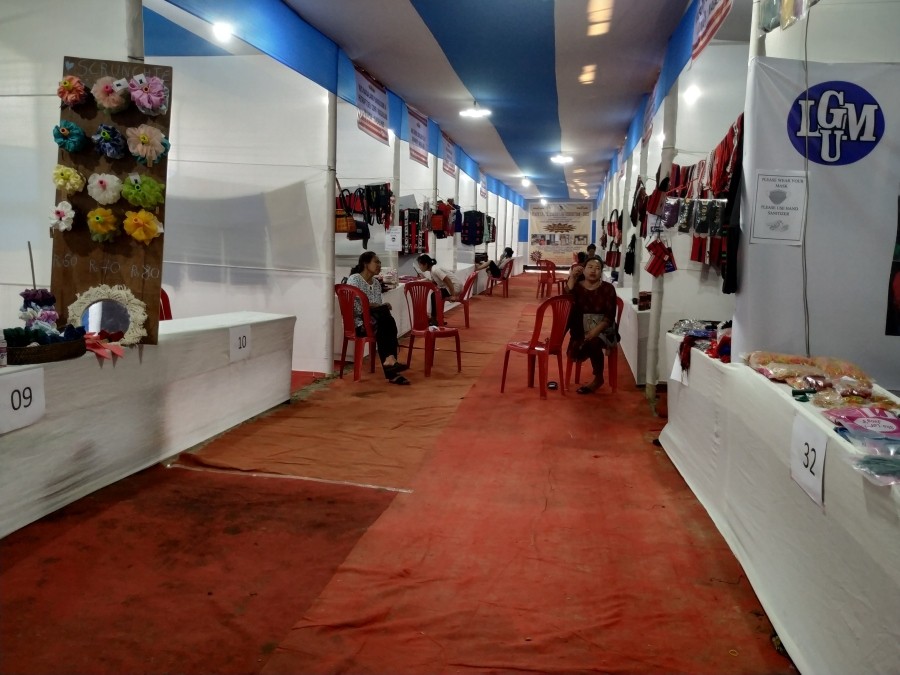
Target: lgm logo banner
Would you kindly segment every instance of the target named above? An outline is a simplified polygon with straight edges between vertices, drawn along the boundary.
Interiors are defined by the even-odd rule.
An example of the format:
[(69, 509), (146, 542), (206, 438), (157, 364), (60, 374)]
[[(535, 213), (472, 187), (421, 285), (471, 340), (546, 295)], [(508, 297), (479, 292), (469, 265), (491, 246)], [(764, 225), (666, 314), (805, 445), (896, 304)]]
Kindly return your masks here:
[(879, 103), (868, 91), (853, 83), (841, 81), (829, 81), (814, 86), (798, 96), (791, 107), (787, 123), (788, 135), (795, 149), (802, 155), (808, 155), (810, 160), (823, 165), (847, 165), (861, 160), (873, 150), (882, 138), (885, 128), (884, 114)]

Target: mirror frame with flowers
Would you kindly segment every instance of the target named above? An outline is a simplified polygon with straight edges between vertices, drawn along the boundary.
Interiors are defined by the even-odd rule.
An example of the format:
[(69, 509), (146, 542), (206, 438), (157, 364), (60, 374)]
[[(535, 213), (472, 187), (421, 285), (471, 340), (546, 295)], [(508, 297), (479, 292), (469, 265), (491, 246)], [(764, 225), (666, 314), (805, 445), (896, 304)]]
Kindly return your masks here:
[(77, 295), (76, 299), (68, 308), (69, 322), (81, 324), (83, 314), (93, 304), (106, 300), (116, 302), (125, 308), (129, 316), (129, 325), (123, 336), (118, 343), (122, 345), (129, 345), (138, 344), (147, 334), (145, 323), (147, 319), (146, 303), (137, 298), (126, 286), (114, 286), (101, 285), (92, 287)]

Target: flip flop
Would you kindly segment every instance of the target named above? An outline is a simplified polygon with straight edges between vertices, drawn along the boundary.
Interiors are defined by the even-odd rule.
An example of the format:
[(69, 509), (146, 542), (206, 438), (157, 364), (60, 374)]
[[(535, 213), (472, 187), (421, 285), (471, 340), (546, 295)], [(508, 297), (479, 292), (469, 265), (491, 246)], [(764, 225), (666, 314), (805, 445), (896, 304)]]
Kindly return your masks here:
[(583, 385), (576, 389), (576, 393), (584, 395), (594, 393), (600, 387), (593, 388), (587, 385)]
[(412, 383), (408, 379), (401, 375), (396, 375), (388, 380), (390, 384), (401, 385), (409, 385)]
[(386, 375), (389, 379), (395, 375), (408, 369), (407, 365), (399, 362), (395, 362), (395, 363), (389, 366), (384, 366), (384, 370)]

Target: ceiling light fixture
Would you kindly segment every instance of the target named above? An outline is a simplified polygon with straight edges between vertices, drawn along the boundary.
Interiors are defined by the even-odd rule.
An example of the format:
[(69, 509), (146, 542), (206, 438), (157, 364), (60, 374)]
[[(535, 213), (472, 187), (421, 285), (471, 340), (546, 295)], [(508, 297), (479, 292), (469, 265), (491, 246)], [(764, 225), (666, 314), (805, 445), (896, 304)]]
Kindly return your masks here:
[(473, 107), (460, 111), (459, 115), (463, 117), (478, 118), (486, 117), (491, 115), (491, 110), (489, 109), (478, 106), (477, 101), (473, 101)]
[(531, 185), (531, 181), (526, 177), (521, 178), (521, 185), (524, 187), (528, 187)]
[(562, 165), (571, 163), (574, 159), (572, 157), (559, 154), (552, 157), (550, 158), (553, 163)]
[(233, 34), (233, 29), (232, 25), (224, 22), (214, 22), (212, 28), (214, 37), (220, 42), (228, 42), (231, 38)]
[(578, 78), (579, 83), (587, 85), (591, 84), (595, 81), (596, 71), (596, 65), (594, 64), (583, 66), (582, 71)]
[(700, 89), (695, 85), (690, 85), (685, 91), (683, 96), (685, 101), (688, 105), (692, 105), (701, 97), (702, 93)]
[(605, 34), (609, 32), (613, 16), (614, 0), (589, 0), (587, 10), (587, 22), (588, 26), (587, 31), (588, 36), (597, 36)]
[(547, 205), (547, 201), (545, 198), (541, 198), (540, 202), (542, 206), (546, 206)]

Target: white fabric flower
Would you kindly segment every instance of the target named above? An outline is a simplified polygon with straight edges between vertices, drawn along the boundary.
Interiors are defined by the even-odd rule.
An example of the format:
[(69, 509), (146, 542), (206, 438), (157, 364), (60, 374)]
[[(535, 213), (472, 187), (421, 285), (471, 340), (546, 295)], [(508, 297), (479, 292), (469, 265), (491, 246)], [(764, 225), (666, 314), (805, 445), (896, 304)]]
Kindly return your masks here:
[(51, 228), (61, 231), (68, 231), (72, 229), (72, 225), (75, 213), (73, 207), (68, 201), (60, 201), (51, 211), (50, 219), (51, 223)]
[(115, 203), (120, 199), (122, 188), (122, 181), (116, 176), (112, 174), (95, 174), (91, 175), (88, 181), (88, 192), (91, 197), (101, 205), (107, 205)]

